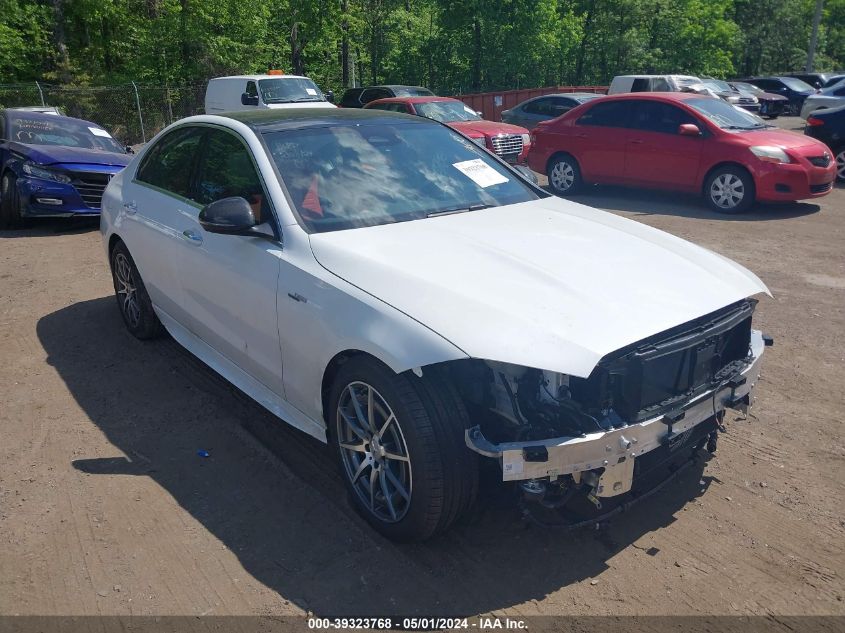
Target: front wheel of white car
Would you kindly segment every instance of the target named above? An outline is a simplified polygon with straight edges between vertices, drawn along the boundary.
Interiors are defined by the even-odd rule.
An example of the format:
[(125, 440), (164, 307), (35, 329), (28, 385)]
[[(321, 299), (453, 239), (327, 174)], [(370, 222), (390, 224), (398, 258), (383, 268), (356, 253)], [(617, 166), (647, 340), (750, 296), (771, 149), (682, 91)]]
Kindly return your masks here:
[(390, 539), (404, 542), (425, 540), (447, 529), (472, 505), (477, 489), (478, 470), (475, 455), (463, 444), (468, 415), (452, 387), (436, 376), (426, 374), (421, 378), (409, 372), (398, 375), (372, 357), (358, 356), (348, 360), (340, 369), (330, 392), (328, 421), (332, 443), (340, 463), (340, 469), (355, 509), (377, 530)]

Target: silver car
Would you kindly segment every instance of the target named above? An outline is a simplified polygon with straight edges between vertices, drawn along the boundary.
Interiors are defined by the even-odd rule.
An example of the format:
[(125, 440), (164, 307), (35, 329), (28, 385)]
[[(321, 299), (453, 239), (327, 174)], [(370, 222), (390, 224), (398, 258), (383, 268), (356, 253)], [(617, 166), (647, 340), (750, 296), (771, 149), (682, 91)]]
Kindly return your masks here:
[(531, 130), (540, 122), (559, 117), (575, 107), (590, 100), (597, 98), (603, 95), (592, 93), (565, 93), (563, 94), (552, 94), (531, 98), (521, 103), (509, 110), (502, 111), (501, 116), (503, 122), (521, 126)]
[(805, 101), (802, 107), (800, 115), (805, 120), (816, 110), (827, 108), (834, 108), (845, 105), (845, 78), (832, 86), (820, 90), (815, 94), (809, 96)]

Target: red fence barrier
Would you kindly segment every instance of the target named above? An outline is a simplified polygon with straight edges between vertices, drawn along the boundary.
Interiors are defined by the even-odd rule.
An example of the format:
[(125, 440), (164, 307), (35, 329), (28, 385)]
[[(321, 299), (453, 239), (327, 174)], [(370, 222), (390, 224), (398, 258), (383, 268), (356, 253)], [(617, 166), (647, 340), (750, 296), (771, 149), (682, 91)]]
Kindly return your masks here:
[(547, 87), (459, 95), (454, 96), (473, 109), (481, 112), (484, 119), (495, 121), (501, 121), (501, 112), (531, 98), (547, 94), (562, 93), (585, 92), (606, 94), (608, 86), (553, 86)]

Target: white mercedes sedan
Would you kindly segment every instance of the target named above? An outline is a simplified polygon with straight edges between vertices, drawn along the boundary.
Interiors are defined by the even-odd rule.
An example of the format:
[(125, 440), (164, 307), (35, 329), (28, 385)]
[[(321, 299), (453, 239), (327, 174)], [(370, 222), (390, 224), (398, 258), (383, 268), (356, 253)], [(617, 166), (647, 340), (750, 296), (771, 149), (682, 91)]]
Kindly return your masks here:
[(473, 505), (483, 459), (518, 493), (526, 515), (540, 522), (576, 526), (606, 519), (665, 482), (706, 448), (713, 453), (726, 408), (747, 407), (768, 339), (751, 326), (756, 294), (769, 292), (755, 275), (724, 257), (647, 226), (549, 195), (527, 176), (448, 127), (427, 119), (379, 111), (291, 109), (185, 118), (159, 133), (109, 185), (103, 198), (101, 228), (121, 315), (130, 333), (143, 340), (167, 332), (200, 359), (285, 422), (332, 445), (353, 504), (378, 531), (395, 540), (422, 540), (444, 531)]

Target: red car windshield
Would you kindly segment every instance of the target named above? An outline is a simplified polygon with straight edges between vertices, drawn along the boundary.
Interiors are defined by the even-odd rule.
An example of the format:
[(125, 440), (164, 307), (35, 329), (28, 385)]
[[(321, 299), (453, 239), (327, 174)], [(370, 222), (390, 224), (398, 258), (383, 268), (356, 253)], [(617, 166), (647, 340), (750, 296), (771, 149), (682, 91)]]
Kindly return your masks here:
[(461, 102), (455, 101), (435, 101), (414, 104), (414, 108), (419, 115), (441, 122), (476, 121), (482, 119), (473, 110)]
[(772, 127), (764, 122), (761, 118), (748, 111), (732, 105), (720, 99), (714, 98), (703, 98), (699, 99), (689, 99), (686, 103), (714, 124), (723, 129), (730, 130), (754, 130)]

